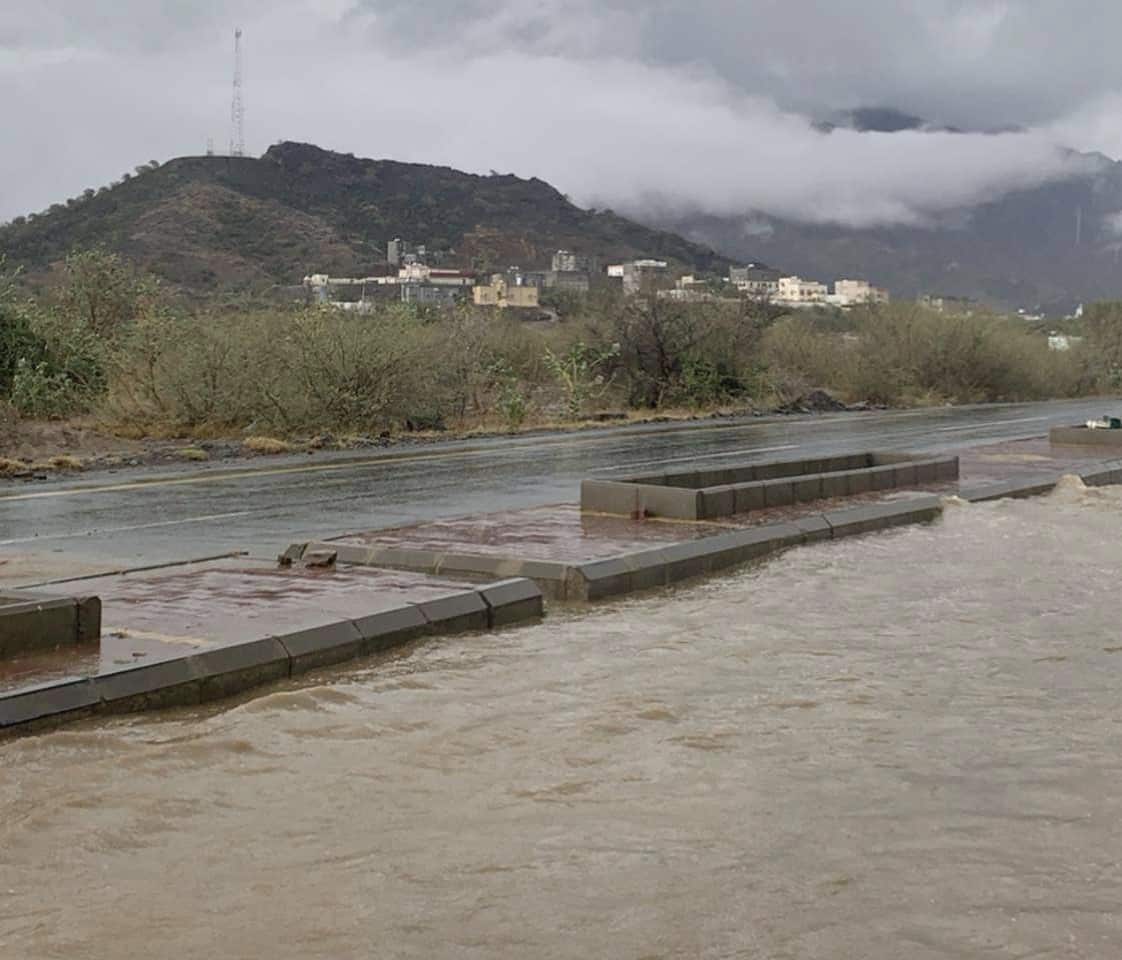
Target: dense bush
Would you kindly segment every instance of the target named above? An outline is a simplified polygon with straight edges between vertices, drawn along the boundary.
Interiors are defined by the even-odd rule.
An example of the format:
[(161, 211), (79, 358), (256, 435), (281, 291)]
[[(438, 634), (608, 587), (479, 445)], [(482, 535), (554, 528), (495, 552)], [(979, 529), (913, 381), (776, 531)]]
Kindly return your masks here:
[(1072, 396), (1092, 391), (1096, 385), (1086, 350), (1050, 351), (1046, 337), (1028, 330), (1017, 320), (989, 314), (944, 315), (910, 304), (866, 308), (854, 311), (852, 333), (824, 332), (798, 317), (783, 320), (767, 333), (763, 349), (775, 383), (829, 387), (851, 398), (893, 405), (911, 405), (923, 403), (1008, 401)]
[(704, 409), (731, 403), (765, 405), (793, 400), (815, 386), (834, 391), (844, 398), (895, 405), (1028, 399), (1076, 395), (1122, 384), (1122, 303), (1091, 307), (1085, 319), (1086, 344), (1066, 352), (1050, 351), (1044, 333), (997, 315), (945, 316), (908, 304), (862, 308), (845, 315), (818, 311), (785, 316), (774, 307), (743, 302), (682, 303), (602, 292), (566, 302), (564, 323), (532, 326), (469, 306), (441, 312), (388, 304), (366, 314), (325, 309), (225, 310), (213, 313), (175, 312), (159, 289), (113, 255), (95, 251), (70, 256), (50, 294), (36, 304), (20, 302), (10, 276), (0, 281), (0, 403), (34, 417), (60, 417), (91, 410), (137, 433), (181, 430), (291, 434), (326, 431), (365, 433), (488, 426), (514, 429), (528, 422), (575, 419), (608, 407)]

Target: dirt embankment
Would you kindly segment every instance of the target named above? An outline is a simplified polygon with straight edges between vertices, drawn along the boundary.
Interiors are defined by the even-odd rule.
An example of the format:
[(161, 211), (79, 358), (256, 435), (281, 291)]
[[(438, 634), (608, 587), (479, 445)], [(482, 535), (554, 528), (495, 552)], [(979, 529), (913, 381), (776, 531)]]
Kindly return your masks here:
[[(357, 450), (449, 440), (513, 435), (509, 430), (485, 426), (468, 430), (390, 434), (278, 438), (256, 435), (200, 438), (187, 435), (175, 437), (126, 437), (89, 418), (77, 418), (65, 421), (22, 421), (0, 424), (0, 479), (41, 480), (60, 474), (131, 467), (228, 461), (291, 453), (313, 453), (326, 450)], [(647, 423), (696, 421), (770, 414), (805, 414), (871, 409), (867, 404), (848, 407), (822, 391), (816, 391), (787, 405), (769, 410), (740, 407), (701, 411), (658, 411), (599, 412), (580, 422), (540, 422), (522, 428), (515, 435), (563, 432)]]

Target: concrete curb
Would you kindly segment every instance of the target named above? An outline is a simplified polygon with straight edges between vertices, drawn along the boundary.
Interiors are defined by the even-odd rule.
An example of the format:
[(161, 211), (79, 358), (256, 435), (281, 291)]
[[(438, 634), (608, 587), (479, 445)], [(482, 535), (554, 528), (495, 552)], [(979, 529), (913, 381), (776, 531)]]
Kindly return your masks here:
[(683, 471), (610, 480), (590, 479), (581, 483), (581, 511), (635, 517), (649, 516), (690, 521), (712, 520), (765, 508), (852, 496), (871, 491), (885, 491), (954, 480), (960, 475), (958, 456), (924, 457), (911, 454), (874, 452), (816, 459), (744, 465), (709, 471)]
[(512, 579), (528, 579), (535, 582), (540, 592), (548, 599), (565, 600), (567, 585), (572, 575), (573, 565), (555, 561), (526, 559), (497, 555), (455, 553), (418, 549), (366, 547), (333, 541), (312, 541), (291, 544), (282, 555), (298, 562), (305, 554), (325, 550), (337, 551), (337, 563), (384, 568), (486, 581), (497, 578), (501, 581)]
[(959, 497), (970, 502), (986, 502), (1009, 498), (1026, 498), (1051, 493), (1064, 475), (1076, 475), (1088, 487), (1122, 484), (1122, 460), (1111, 460), (1080, 471), (1071, 471), (1040, 473), (1022, 478), (976, 484), (959, 490)]
[(352, 620), (335, 621), (285, 634), (203, 651), (192, 655), (93, 676), (37, 685), (0, 695), (0, 736), (9, 732), (28, 732), (93, 714), (126, 712), (196, 704), (228, 697), (277, 680), (400, 646), (424, 636), (447, 635), (524, 622), (542, 616), (542, 593), (531, 580), (519, 577), (415, 603), (408, 603)]
[(5, 591), (0, 597), (0, 660), (22, 653), (94, 642), (100, 637), (101, 603), (97, 596), (70, 596), (18, 589)]
[(1097, 468), (1084, 471), (1079, 475), (1086, 486), (1101, 486), (1118, 484), (1122, 483), (1122, 459), (1099, 464)]
[(907, 524), (930, 522), (943, 512), (940, 497), (931, 496), (903, 501), (862, 506), (799, 518), (789, 522), (734, 531), (716, 536), (618, 556), (574, 567), (574, 580), (569, 589), (569, 599), (592, 602), (668, 585), (730, 568), (777, 554), (794, 546), (857, 535)]
[(1084, 426), (1052, 427), (1049, 432), (1049, 440), (1051, 444), (1062, 445), (1106, 447), (1117, 447), (1122, 448), (1122, 430), (1100, 429), (1091, 429)]
[(1022, 499), (1051, 493), (1063, 474), (1050, 473), (1036, 475), (1019, 479), (1003, 480), (976, 484), (960, 489), (958, 495), (962, 499), (972, 503), (988, 502), (1004, 499)]

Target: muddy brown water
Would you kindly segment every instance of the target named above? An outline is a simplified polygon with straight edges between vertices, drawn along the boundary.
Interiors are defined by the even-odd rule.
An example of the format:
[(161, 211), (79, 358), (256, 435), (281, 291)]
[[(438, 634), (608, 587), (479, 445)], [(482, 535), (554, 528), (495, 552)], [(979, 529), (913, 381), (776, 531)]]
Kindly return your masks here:
[(369, 958), (833, 958), (1116, 957), (1122, 954), (1122, 623), (1117, 586), (1122, 549), (1122, 493), (1065, 487), (1045, 500), (951, 507), (939, 525), (796, 550), (758, 569), (500, 634), (432, 642), (393, 659), (326, 674), (219, 710), (118, 719), (0, 744), (0, 958)]

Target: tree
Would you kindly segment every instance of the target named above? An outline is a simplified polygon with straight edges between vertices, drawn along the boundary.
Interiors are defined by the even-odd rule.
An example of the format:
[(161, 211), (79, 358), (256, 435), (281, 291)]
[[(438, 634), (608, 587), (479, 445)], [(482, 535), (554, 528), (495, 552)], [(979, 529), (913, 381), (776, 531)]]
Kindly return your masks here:
[(59, 310), (73, 320), (79, 322), (95, 335), (104, 338), (112, 338), (124, 330), (149, 307), (156, 294), (154, 282), (138, 278), (119, 256), (102, 248), (73, 252), (65, 261), (63, 281), (57, 299)]
[(1105, 379), (1105, 385), (1113, 388), (1122, 383), (1122, 301), (1108, 301), (1092, 304), (1085, 308), (1083, 319), (1084, 331), (1090, 348), (1100, 367), (1100, 373)]
[(43, 343), (32, 331), (28, 312), (18, 300), (15, 284), (16, 272), (4, 272), (2, 259), (0, 261), (0, 398), (6, 398), (10, 393), (14, 377), (21, 363), (38, 362), (43, 356)]
[(668, 394), (680, 381), (686, 360), (703, 341), (708, 331), (709, 311), (652, 297), (634, 299), (628, 302), (619, 318), (616, 331), (621, 350), (623, 366), (630, 380), (630, 399), (633, 405), (654, 408), (662, 406)]
[(609, 361), (619, 355), (619, 344), (613, 344), (607, 347), (597, 347), (579, 340), (559, 355), (547, 347), (544, 358), (547, 367), (565, 390), (567, 397), (567, 413), (571, 419), (577, 419), (583, 414), (586, 403), (595, 395), (607, 388), (608, 381), (603, 372)]

